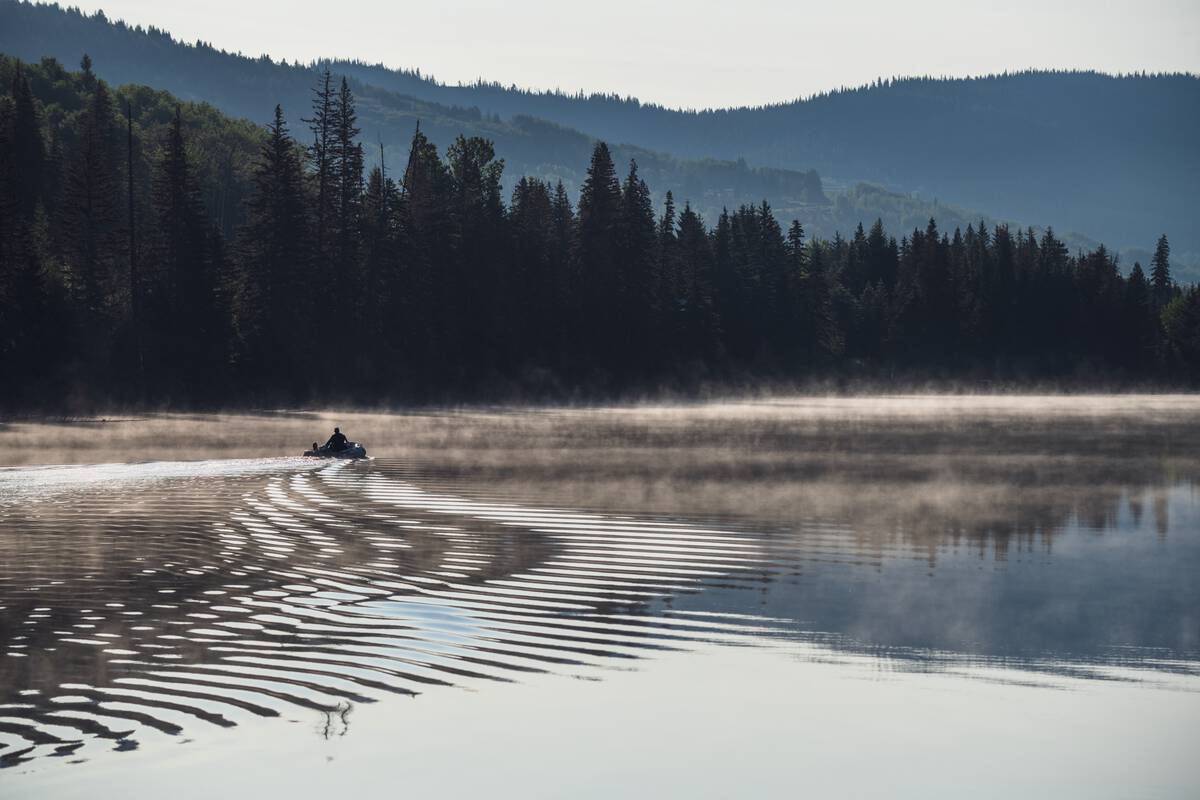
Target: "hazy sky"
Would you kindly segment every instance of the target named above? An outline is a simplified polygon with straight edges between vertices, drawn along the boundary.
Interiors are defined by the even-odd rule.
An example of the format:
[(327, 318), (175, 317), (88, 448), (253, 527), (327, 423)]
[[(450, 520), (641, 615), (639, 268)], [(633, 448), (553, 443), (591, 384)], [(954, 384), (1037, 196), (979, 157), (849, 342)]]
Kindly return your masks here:
[(843, 85), (857, 85), (881, 76), (923, 74), (967, 75), (1031, 67), (1200, 72), (1200, 0), (1076, 1), (874, 0), (809, 2), (805, 0), (515, 0), (484, 2), (477, 0), (187, 0), (69, 0), (85, 10), (103, 9), (110, 17), (161, 27), (188, 41), (200, 38), (226, 49), (305, 62), (320, 56), (347, 57), (411, 68), (452, 83), (480, 78), (526, 87), (615, 92), (674, 106), (729, 106), (784, 100)]

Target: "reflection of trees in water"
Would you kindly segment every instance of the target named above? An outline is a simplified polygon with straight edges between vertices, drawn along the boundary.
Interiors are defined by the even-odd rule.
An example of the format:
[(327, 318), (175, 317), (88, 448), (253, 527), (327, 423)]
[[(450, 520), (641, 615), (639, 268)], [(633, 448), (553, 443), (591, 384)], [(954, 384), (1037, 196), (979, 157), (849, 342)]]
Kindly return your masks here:
[(318, 726), (317, 731), (322, 738), (327, 739), (345, 736), (348, 732), (350, 715), (353, 709), (353, 704), (349, 702), (339, 703), (333, 707), (321, 711), (322, 719)]
[(1169, 530), (1169, 487), (1140, 483), (1127, 485), (1076, 486), (1051, 492), (1014, 492), (1008, 505), (997, 510), (1008, 515), (998, 519), (996, 512), (957, 515), (953, 508), (928, 506), (911, 509), (891, 516), (869, 507), (847, 513), (847, 522), (853, 527), (857, 548), (880, 556), (899, 545), (924, 553), (930, 567), (936, 566), (938, 553), (946, 550), (973, 551), (981, 558), (990, 557), (999, 562), (1005, 562), (1011, 553), (1053, 553), (1055, 537), (1074, 525), (1100, 533), (1121, 527), (1121, 509), (1129, 509), (1128, 527), (1137, 530), (1141, 528), (1145, 499), (1150, 498), (1155, 529), (1160, 540), (1165, 540)]
[[(1126, 501), (1131, 523), (1140, 528), (1147, 497), (1160, 538), (1169, 533), (1167, 492), (1173, 485), (1197, 486), (1200, 479), (1200, 427), (1189, 414), (1062, 415), (1046, 417), (1007, 414), (1002, 410), (940, 417), (934, 412), (912, 416), (814, 419), (766, 404), (761, 413), (688, 411), (517, 417), (483, 435), (481, 426), (448, 433), (426, 455), (442, 474), (478, 490), (587, 508), (739, 518), (795, 528), (814, 518), (850, 523), (865, 554), (904, 542), (935, 564), (939, 549), (969, 547), (1003, 561), (1013, 552), (1052, 551), (1054, 538), (1072, 524), (1102, 532), (1117, 527)], [(456, 436), (471, 447), (454, 447)]]
[(1160, 489), (1154, 493), (1153, 510), (1155, 528), (1160, 540), (1165, 540), (1169, 527), (1169, 510), (1167, 492)]
[[(491, 438), (476, 462), (447, 451), (438, 471), (380, 462), (362, 467), (402, 479), (421, 478), (464, 496), (506, 498), (551, 508), (589, 508), (616, 515), (665, 514), (684, 520), (736, 518), (729, 531), (772, 531), (752, 540), (769, 558), (759, 570), (717, 576), (666, 597), (687, 604), (685, 593), (757, 586), (764, 603), (783, 595), (779, 618), (811, 619), (816, 630), (861, 636), (857, 646), (957, 647), (949, 629), (988, 630), (971, 645), (986, 657), (1070, 649), (1053, 626), (1029, 635), (1025, 621), (1034, 605), (1052, 597), (1055, 572), (1042, 573), (1018, 606), (1002, 607), (984, 595), (978, 608), (948, 610), (945, 597), (923, 598), (909, 586), (882, 586), (878, 606), (855, 606), (845, 593), (867, 571), (858, 568), (913, 554), (944, 575), (948, 550), (1006, 562), (1018, 553), (1052, 554), (1056, 538), (1072, 525), (1107, 532), (1123, 521), (1150, 525), (1166, 539), (1172, 485), (1197, 485), (1195, 464), (1154, 440), (1116, 452), (1082, 435), (1046, 442), (1027, 432), (892, 432), (770, 427), (755, 436), (741, 424), (682, 433), (672, 422), (669, 429), (594, 441), (582, 450), (548, 448), (536, 437)], [(0, 639), (19, 656), (0, 658), (0, 697), (40, 730), (63, 683), (80, 685), (76, 707), (122, 697), (122, 678), (136, 677), (154, 666), (217, 664), (241, 655), (262, 656), (253, 640), (264, 640), (285, 659), (300, 651), (320, 657), (292, 661), (289, 674), (244, 701), (224, 692), (228, 685), (161, 678), (164, 686), (136, 698), (136, 706), (171, 710), (221, 724), (233, 723), (206, 707), (202, 689), (247, 712), (272, 716), (271, 704), (298, 705), (318, 712), (322, 736), (345, 735), (353, 702), (365, 702), (399, 673), (333, 689), (327, 675), (354, 671), (354, 649), (372, 634), (347, 618), (332, 620), (328, 631), (281, 624), (253, 633), (219, 626), (250, 618), (231, 599), (305, 594), (294, 585), (314, 583), (315, 575), (297, 565), (327, 569), (335, 583), (437, 576), (462, 568), (446, 563), (463, 531), (404, 528), (404, 547), (380, 551), (370, 537), (397, 531), (411, 512), (357, 513), (364, 496), (324, 483), (319, 488), (336, 506), (290, 507), (308, 497), (301, 492), (265, 508), (260, 478), (170, 484), (111, 496), (81, 492), (55, 502), (0, 509)], [(551, 560), (559, 546), (531, 527), (486, 526), (439, 512), (425, 521), (452, 527), (476, 525), (489, 544), (481, 570), (448, 579), (478, 589), (494, 578), (510, 579)], [(596, 654), (603, 645), (569, 629), (571, 612), (563, 612), (552, 633), (555, 662)], [(1172, 607), (1160, 606), (1157, 623), (1129, 615), (1134, 643), (1173, 646)], [(1113, 617), (1098, 614), (1072, 628), (1079, 659), (1102, 658), (1096, 642)], [(640, 599), (590, 600), (598, 613), (644, 614), (649, 606)], [(119, 717), (88, 724), (91, 735), (120, 739), (133, 720)], [(651, 555), (623, 556), (607, 566), (594, 549), (587, 569), (625, 571)], [(458, 594), (446, 604), (504, 606), (514, 596)], [(444, 669), (497, 673), (497, 664), (463, 659)], [(833, 588), (796, 599), (785, 584), (799, 575), (804, 587)], [(547, 582), (547, 601), (580, 587)], [(807, 541), (814, 524), (830, 530), (818, 543)], [(1145, 588), (1123, 586), (1136, 607)], [(419, 635), (417, 620), (410, 631), (389, 630), (389, 636)], [(654, 647), (670, 638), (647, 632)], [(135, 724), (158, 723), (151, 712)], [(726, 600), (712, 592), (715, 611)], [(859, 624), (874, 616), (877, 628)]]

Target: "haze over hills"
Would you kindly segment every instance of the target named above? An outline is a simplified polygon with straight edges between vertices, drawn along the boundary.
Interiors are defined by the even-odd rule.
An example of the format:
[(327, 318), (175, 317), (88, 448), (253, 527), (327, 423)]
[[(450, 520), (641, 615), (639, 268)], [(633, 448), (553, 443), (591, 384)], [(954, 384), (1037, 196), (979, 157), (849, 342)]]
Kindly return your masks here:
[[(611, 141), (618, 164), (634, 157), (659, 200), (668, 188), (711, 220), (723, 208), (767, 198), (781, 219), (801, 218), (812, 233), (827, 237), (881, 217), (892, 230), (911, 230), (935, 215), (945, 230), (977, 220), (1050, 223), (1075, 249), (1101, 240), (1125, 254), (1126, 267), (1164, 232), (1170, 233), (1181, 268), (1198, 261), (1200, 230), (1193, 213), (1200, 202), (1200, 149), (1193, 136), (1200, 118), (1200, 78), (1183, 75), (1113, 77), (1094, 73), (1025, 73), (977, 79), (902, 79), (768, 107), (691, 112), (673, 110), (610, 96), (532, 92), (488, 83), (450, 87), (418, 73), (334, 60), (332, 69), (353, 79), (365, 141), (382, 143), (389, 164), (402, 164), (417, 120), (433, 142), (444, 148), (460, 133), (489, 137), (506, 163), (506, 189), (524, 173), (562, 181), (576, 191), (595, 137)], [(210, 102), (227, 113), (264, 122), (277, 101), (296, 124), (308, 111), (316, 67), (229, 54), (204, 43), (186, 45), (155, 28), (144, 29), (58, 7), (0, 0), (0, 51), (32, 61), (50, 55), (71, 67), (85, 50), (92, 56), (97, 74), (112, 82), (145, 84), (185, 98)]]
[[(265, 124), (278, 102), (296, 127), (309, 112), (318, 69), (310, 65), (287, 64), (226, 53), (201, 42), (193, 46), (178, 42), (163, 30), (138, 28), (54, 6), (0, 0), (0, 51), (31, 62), (50, 56), (72, 69), (85, 51), (91, 56), (96, 74), (116, 85), (131, 83), (169, 91), (180, 98), (210, 103), (227, 113)], [(378, 85), (354, 82), (364, 142), (370, 143), (367, 158), (377, 162), (381, 142), (389, 164), (403, 166), (416, 123), (442, 150), (460, 134), (483, 136), (493, 141), (506, 164), (505, 179), (508, 190), (524, 174), (562, 180), (569, 190), (578, 191), (595, 137), (542, 119), (516, 114), (503, 119), (475, 108), (447, 105), (399, 94)], [(682, 159), (614, 140), (614, 157), (619, 164), (636, 158), (641, 174), (662, 192), (670, 189), (689, 198), (712, 219), (722, 209), (769, 198), (781, 214), (811, 216), (809, 208), (829, 205), (815, 171), (751, 167), (735, 160)]]
[[(314, 67), (253, 60), (72, 12), (8, 4), (100, 31), (79, 48), (129, 69), (133, 81), (111, 86), (84, 55), (77, 70), (52, 57), (25, 61), (0, 53), (0, 360), (21, 379), (0, 392), (0, 406), (39, 407), (49, 396), (83, 407), (90, 403), (283, 404), (354, 397), (356, 402), (514, 397), (598, 398), (665, 389), (685, 393), (780, 382), (993, 380), (1087, 386), (1152, 381), (1191, 386), (1200, 374), (1200, 289), (1174, 269), (1169, 236), (1159, 236), (1147, 268), (1122, 269), (1113, 250), (1100, 244), (1078, 250), (1052, 232), (976, 223), (939, 204), (862, 187), (825, 193), (817, 174), (661, 155), (628, 145), (618, 151), (584, 133), (530, 116), (502, 116), (432, 103)], [(707, 203), (760, 191), (787, 196), (796, 180), (817, 202), (782, 210), (748, 196), (736, 207), (702, 220), (689, 196)], [(214, 104), (272, 109), (267, 125), (230, 115)], [(215, 102), (191, 102), (144, 82), (151, 78)], [(578, 191), (551, 178), (565, 170), (587, 171)], [(365, 154), (393, 147), (386, 172)], [(657, 202), (646, 180), (678, 192)], [(644, 169), (619, 163), (632, 152)], [(829, 236), (830, 219), (847, 235)], [(157, 62), (146, 45), (162, 45)]]
[(338, 60), (332, 67), (361, 81), (431, 101), (478, 107), (484, 114), (530, 114), (607, 138), (623, 137), (681, 157), (743, 158), (752, 165), (816, 169), (822, 176), (848, 180), (865, 180), (1009, 217), (1050, 220), (1059, 227), (1088, 232), (1125, 248), (1157, 235), (1157, 227), (1167, 223), (1190, 248), (1200, 244), (1200, 233), (1190, 212), (1200, 197), (1200, 148), (1195, 135), (1200, 119), (1200, 78), (1191, 75), (1113, 76), (1087, 72), (1030, 72), (966, 79), (904, 78), (765, 107), (682, 111), (606, 95), (576, 96), (488, 84), (449, 87), (417, 74)]

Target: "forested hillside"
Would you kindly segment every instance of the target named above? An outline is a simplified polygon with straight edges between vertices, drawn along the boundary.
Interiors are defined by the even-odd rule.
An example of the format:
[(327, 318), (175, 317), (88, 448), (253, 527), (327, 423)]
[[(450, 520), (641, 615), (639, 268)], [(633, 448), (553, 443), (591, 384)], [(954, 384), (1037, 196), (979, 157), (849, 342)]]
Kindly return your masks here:
[(511, 194), (502, 189), (504, 165), (487, 139), (461, 136), (441, 152), (422, 132), (412, 137), (405, 158), (364, 172), (365, 154), (352, 87), (325, 72), (311, 88), (306, 129), (290, 130), (279, 106), (265, 130), (142, 86), (113, 90), (89, 68), (70, 73), (51, 59), (32, 66), (4, 57), (0, 65), (0, 366), (0, 406), (80, 408), (119, 402), (160, 405), (391, 401), (503, 396), (596, 397), (631, 391), (838, 377), (1171, 382), (1193, 385), (1200, 376), (1200, 290), (1175, 284), (1166, 236), (1158, 238), (1152, 264), (1123, 277), (1107, 248), (1072, 255), (1054, 234), (983, 225), (947, 230), (931, 219), (913, 230), (888, 232), (881, 223), (829, 240), (807, 236), (801, 219), (782, 227), (766, 201), (704, 219), (683, 196), (656, 204), (636, 163), (623, 171), (604, 142), (591, 149), (579, 195), (535, 177), (519, 177)]
[[(517, 175), (537, 176), (578, 192), (585, 176), (582, 170), (597, 136), (610, 142), (614, 160), (624, 166), (635, 157), (659, 204), (667, 191), (690, 197), (697, 211), (713, 219), (724, 209), (767, 198), (781, 221), (803, 216), (811, 232), (828, 238), (880, 217), (890, 228), (905, 229), (932, 215), (945, 220), (1052, 224), (1073, 251), (1114, 239), (1127, 254), (1123, 267), (1131, 265), (1128, 250), (1153, 240), (1153, 232), (1128, 239), (1120, 232), (1159, 201), (1115, 193), (1111, 171), (1126, 169), (1111, 158), (1085, 173), (1082, 184), (1062, 182), (1054, 170), (1077, 154), (1047, 158), (1040, 175), (1028, 176), (1028, 159), (1013, 159), (1007, 144), (991, 150), (989, 140), (967, 138), (963, 126), (982, 125), (992, 137), (993, 118), (912, 105), (914, 115), (933, 114), (939, 128), (921, 151), (926, 162), (913, 174), (900, 172), (906, 148), (918, 136), (888, 114), (898, 103), (883, 104), (878, 119), (865, 119), (877, 94), (854, 95), (865, 105), (857, 117), (845, 117), (838, 111), (784, 124), (775, 109), (689, 115), (606, 97), (581, 98), (524, 92), (492, 86), (444, 87), (419, 76), (339, 61), (332, 66), (335, 77), (346, 73), (356, 94), (368, 165), (378, 163), (380, 141), (387, 160), (403, 160), (416, 122), (432, 142), (444, 149), (459, 135), (488, 137), (508, 166), (504, 188), (509, 192)], [(138, 27), (57, 7), (0, 0), (0, 51), (34, 62), (48, 55), (73, 66), (86, 51), (92, 57), (95, 74), (116, 84), (137, 83), (171, 91), (183, 99), (209, 102), (228, 113), (265, 124), (268, 110), (280, 102), (288, 119), (297, 124), (320, 66), (278, 63), (224, 52), (207, 43), (183, 44), (159, 29)], [(1073, 225), (1075, 210), (1105, 200), (1121, 206), (1113, 227)], [(1006, 186), (1027, 182), (1048, 205), (1046, 213), (1026, 214), (1027, 204), (1008, 205), (999, 201)], [(1195, 221), (1179, 226), (1165, 213), (1151, 216), (1150, 231), (1163, 224), (1181, 241), (1184, 266), (1190, 264), (1188, 240)], [(942, 173), (973, 184), (979, 203), (964, 202), (933, 179)], [(966, 167), (944, 147), (933, 147), (941, 138), (971, 152)], [(942, 102), (944, 84), (927, 85), (928, 102)], [(1105, 191), (1082, 191), (1100, 173), (1106, 174)], [(823, 191), (815, 164), (841, 188)], [(857, 144), (863, 136), (885, 136), (894, 129), (898, 138)], [(846, 161), (857, 152), (886, 168)], [(1004, 168), (989, 177), (980, 171), (1007, 157)]]
[[(745, 160), (747, 165), (816, 172), (849, 184), (865, 181), (982, 212), (990, 218), (1044, 221), (1064, 230), (1111, 241), (1120, 249), (1135, 248), (1165, 224), (1192, 260), (1200, 263), (1200, 228), (1191, 212), (1200, 202), (1200, 146), (1192, 133), (1200, 127), (1200, 78), (1188, 75), (1134, 75), (1118, 77), (1086, 72), (1028, 72), (967, 79), (901, 78), (766, 107), (681, 111), (610, 95), (570, 95), (483, 83), (464, 86), (443, 85), (419, 73), (340, 60), (330, 66), (361, 84), (449, 108), (476, 110), (485, 117), (537, 117), (613, 142), (629, 142), (679, 158)], [(98, 36), (96, 20), (61, 21), (46, 42), (60, 49), (39, 52), (69, 59)], [(172, 79), (181, 55), (161, 53), (161, 79)], [(138, 64), (127, 74), (112, 74), (115, 81), (140, 80), (174, 89), (174, 85), (137, 75)], [(112, 52), (114, 59), (141, 57), (142, 42), (132, 50)], [(212, 96), (204, 97), (236, 113), (245, 113)], [(497, 141), (501, 152), (516, 163), (505, 142)], [(37, 57), (30, 41), (27, 57)]]
[(1191, 212), (1200, 200), (1200, 146), (1194, 133), (1200, 126), (1200, 77), (1184, 75), (1113, 76), (1084, 72), (1028, 72), (969, 79), (902, 78), (767, 107), (681, 112), (614, 96), (533, 92), (489, 83), (446, 87), (427, 77), (351, 62), (335, 62), (333, 68), (361, 81), (440, 103), (472, 105), (486, 113), (535, 115), (606, 138), (621, 137), (683, 157), (745, 158), (750, 164), (788, 168), (805, 167), (842, 180), (867, 180), (1012, 218), (1050, 220), (1054, 225), (1116, 240), (1121, 247), (1134, 246), (1164, 224), (1178, 231), (1187, 248), (1200, 252), (1200, 229)]
[[(287, 64), (227, 53), (202, 42), (190, 46), (174, 40), (166, 31), (139, 28), (55, 6), (0, 0), (0, 51), (34, 63), (46, 56), (74, 66), (85, 52), (91, 57), (96, 74), (116, 85), (131, 83), (164, 89), (185, 100), (207, 102), (232, 115), (263, 123), (270, 120), (269, 110), (279, 103), (294, 123), (309, 103), (311, 88), (320, 70), (310, 65)], [(403, 159), (417, 122), (428, 138), (439, 147), (449, 146), (459, 134), (483, 136), (491, 140), (514, 174), (538, 175), (577, 190), (584, 177), (579, 165), (585, 163), (595, 140), (588, 134), (526, 115), (484, 115), (478, 108), (448, 106), (401, 95), (384, 88), (354, 82), (364, 140), (372, 144), (367, 156), (369, 163), (378, 163), (380, 142), (388, 159)], [(636, 158), (643, 173), (663, 192), (671, 190), (694, 197), (697, 205), (709, 213), (767, 196), (780, 206), (798, 210), (827, 203), (817, 172), (804, 169), (753, 168), (738, 160), (680, 159), (631, 144), (615, 144), (613, 157), (623, 165)], [(637, 142), (625, 136), (617, 142)]]

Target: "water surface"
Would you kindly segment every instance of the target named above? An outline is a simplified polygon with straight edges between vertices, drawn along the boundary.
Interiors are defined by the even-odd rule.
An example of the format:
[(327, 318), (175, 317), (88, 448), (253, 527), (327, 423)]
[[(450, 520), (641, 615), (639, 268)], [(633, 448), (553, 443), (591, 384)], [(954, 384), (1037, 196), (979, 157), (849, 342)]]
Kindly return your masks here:
[[(811, 399), (615, 409), (119, 419), (10, 424), (0, 434), (13, 466), (0, 469), (0, 774), (6, 796), (94, 796), (100, 786), (134, 796), (288, 793), (299, 796), (405, 787), (419, 794), (793, 796), (800, 789), (855, 795), (1195, 796), (1200, 770), (1191, 754), (1200, 726), (1200, 501), (1197, 494), (1200, 401), (1164, 397)], [(369, 446), (371, 461), (329, 463), (289, 457), (336, 423)]]

